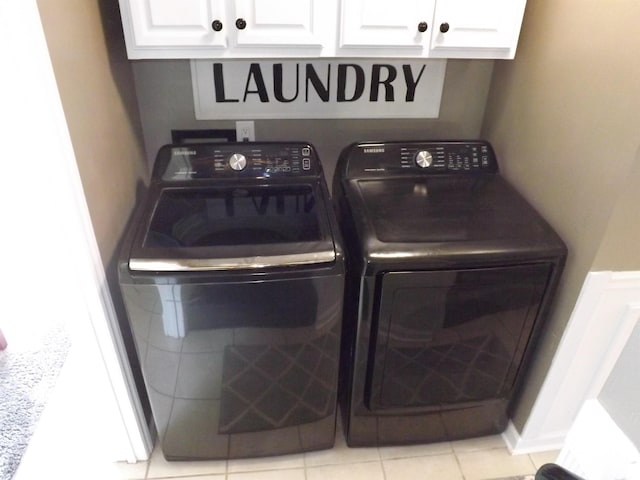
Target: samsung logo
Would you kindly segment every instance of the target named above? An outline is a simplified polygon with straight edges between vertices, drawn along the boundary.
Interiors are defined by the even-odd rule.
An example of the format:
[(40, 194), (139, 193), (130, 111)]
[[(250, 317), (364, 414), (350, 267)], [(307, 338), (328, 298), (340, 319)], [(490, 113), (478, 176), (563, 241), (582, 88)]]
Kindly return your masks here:
[(175, 155), (184, 155), (188, 156), (195, 155), (198, 153), (195, 150), (183, 148), (179, 148), (181, 149), (173, 149), (172, 154)]
[(385, 151), (384, 147), (371, 147), (367, 148), (364, 148), (364, 153), (384, 153)]

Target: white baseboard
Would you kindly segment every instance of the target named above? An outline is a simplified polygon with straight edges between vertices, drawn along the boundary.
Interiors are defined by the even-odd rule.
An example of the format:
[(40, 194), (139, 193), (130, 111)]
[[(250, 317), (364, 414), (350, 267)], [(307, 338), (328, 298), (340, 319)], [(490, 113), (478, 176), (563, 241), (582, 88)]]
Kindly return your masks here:
[(559, 450), (563, 447), (566, 435), (566, 432), (558, 434), (553, 436), (539, 437), (528, 439), (523, 438), (510, 420), (506, 430), (502, 433), (502, 437), (509, 451), (512, 455), (516, 455), (555, 450)]

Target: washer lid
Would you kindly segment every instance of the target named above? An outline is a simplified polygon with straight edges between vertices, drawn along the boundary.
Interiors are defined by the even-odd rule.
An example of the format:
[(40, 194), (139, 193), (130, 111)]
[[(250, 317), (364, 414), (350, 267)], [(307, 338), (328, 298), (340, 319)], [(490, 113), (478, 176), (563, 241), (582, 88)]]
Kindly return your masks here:
[(131, 270), (156, 271), (231, 270), (290, 266), (334, 262), (336, 254), (327, 216), (327, 211), (321, 189), (315, 184), (266, 184), (236, 182), (232, 184), (194, 187), (165, 187), (151, 197), (158, 199), (149, 203), (132, 249), (129, 265)]

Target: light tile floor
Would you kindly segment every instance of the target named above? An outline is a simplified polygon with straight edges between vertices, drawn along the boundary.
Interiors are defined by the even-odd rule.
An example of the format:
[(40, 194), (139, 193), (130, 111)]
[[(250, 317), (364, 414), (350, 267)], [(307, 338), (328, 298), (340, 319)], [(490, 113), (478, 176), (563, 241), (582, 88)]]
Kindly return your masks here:
[(157, 447), (149, 461), (142, 464), (147, 466), (146, 473), (141, 475), (140, 464), (133, 465), (119, 464), (120, 480), (168, 479), (195, 480), (400, 480), (426, 479), (431, 478), (441, 480), (481, 480), (523, 475), (533, 475), (542, 464), (555, 461), (559, 452), (555, 451), (513, 456), (509, 454), (500, 436), (495, 436), (451, 442), (402, 447), (348, 448), (340, 431), (333, 449), (296, 455), (240, 460), (201, 462), (166, 462)]
[[(204, 480), (411, 480), (415, 479), (460, 480), (482, 480), (521, 475), (533, 475), (540, 466), (557, 459), (558, 451), (515, 456), (509, 454), (501, 437), (497, 435), (475, 439), (403, 447), (347, 448), (340, 426), (333, 449), (296, 455), (227, 461), (167, 462), (157, 446), (149, 461), (133, 464), (104, 462), (106, 446), (99, 444), (101, 427), (91, 406), (75, 397), (81, 379), (86, 388), (87, 375), (80, 377), (65, 365), (61, 377), (20, 466), (14, 480), (49, 479), (149, 480), (157, 479)], [(73, 421), (73, 419), (93, 419), (92, 423)]]

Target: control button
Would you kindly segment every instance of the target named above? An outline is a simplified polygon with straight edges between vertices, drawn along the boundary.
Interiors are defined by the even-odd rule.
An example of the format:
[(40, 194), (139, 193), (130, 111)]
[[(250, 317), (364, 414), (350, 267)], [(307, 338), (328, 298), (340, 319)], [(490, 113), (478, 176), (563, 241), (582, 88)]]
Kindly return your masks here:
[(311, 163), (310, 158), (303, 158), (302, 165), (303, 170), (310, 170), (311, 166)]
[(425, 150), (423, 151), (418, 151), (415, 156), (415, 162), (418, 166), (422, 168), (426, 168), (430, 166), (433, 162), (433, 158), (430, 152)]
[(303, 147), (302, 150), (302, 156), (306, 157), (310, 156), (310, 148), (306, 147)]
[(247, 163), (246, 157), (242, 154), (238, 153), (234, 153), (229, 159), (229, 165), (233, 170), (238, 171), (242, 171), (246, 167)]

